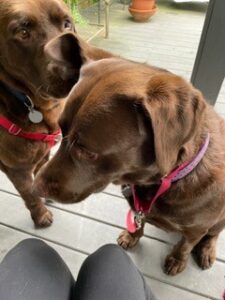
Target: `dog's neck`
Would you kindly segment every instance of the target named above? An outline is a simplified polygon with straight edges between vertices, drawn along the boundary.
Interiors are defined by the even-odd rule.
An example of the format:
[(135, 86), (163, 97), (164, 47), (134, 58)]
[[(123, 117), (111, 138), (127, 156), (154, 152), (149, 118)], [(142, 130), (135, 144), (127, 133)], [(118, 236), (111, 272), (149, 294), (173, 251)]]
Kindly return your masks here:
[[(153, 198), (159, 188), (162, 183), (163, 178), (171, 178), (171, 188), (174, 190), (172, 183), (181, 182), (186, 183), (186, 177), (190, 177), (191, 173), (194, 174), (198, 165), (202, 163), (202, 160), (206, 153), (208, 149), (210, 137), (208, 133), (205, 138), (204, 142), (201, 142), (200, 146), (198, 147), (198, 151), (191, 156), (177, 164), (177, 168), (175, 168), (165, 177), (161, 178), (161, 180), (155, 180), (150, 184), (148, 183), (140, 185), (135, 185), (135, 193), (140, 200), (149, 202), (148, 201)], [(122, 188), (123, 195), (127, 198), (132, 208), (134, 204), (134, 193), (132, 193), (132, 190), (129, 185)], [(176, 189), (176, 184), (175, 187)]]
[(0, 61), (0, 81), (7, 85), (8, 86), (12, 89), (19, 91), (27, 95), (32, 96), (32, 94), (30, 90), (27, 85), (28, 84), (25, 84), (19, 79), (14, 75), (9, 73), (3, 66)]
[(18, 100), (16, 94), (20, 95), (25, 98), (27, 94), (33, 103), (35, 108), (43, 115), (43, 121), (50, 131), (54, 131), (59, 128), (58, 123), (58, 119), (64, 107), (65, 103), (64, 99), (53, 99), (49, 98), (47, 99), (41, 96), (34, 95), (28, 87), (14, 78), (14, 77), (9, 74), (0, 66), (0, 81), (9, 88), (6, 89), (2, 88), (1, 89), (3, 96), (0, 101), (3, 105), (5, 111), (10, 113), (11, 116), (15, 111), (15, 116), (13, 116), (14, 119), (26, 120), (26, 115), (28, 115), (27, 109), (25, 105)]

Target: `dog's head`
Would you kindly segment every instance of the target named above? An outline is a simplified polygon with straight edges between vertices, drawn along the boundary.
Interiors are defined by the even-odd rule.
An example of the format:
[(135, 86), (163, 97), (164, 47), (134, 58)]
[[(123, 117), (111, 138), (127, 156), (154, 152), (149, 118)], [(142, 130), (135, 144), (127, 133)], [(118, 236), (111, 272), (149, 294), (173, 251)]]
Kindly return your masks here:
[[(68, 9), (62, 0), (0, 0), (0, 79), (4, 81), (13, 87), (18, 88), (26, 93), (45, 98), (53, 97), (58, 98), (65, 97), (69, 92), (74, 84), (78, 80), (80, 68), (82, 64), (82, 59), (78, 39), (74, 35), (74, 25)], [(55, 37), (63, 35), (55, 41)]]
[(60, 148), (55, 156), (41, 171), (36, 179), (34, 189), (44, 196), (48, 196), (64, 203), (75, 202), (82, 200), (89, 195), (103, 189), (110, 183), (121, 184), (130, 183), (141, 185), (154, 183), (173, 169), (190, 151), (188, 144), (196, 136), (199, 129), (206, 104), (199, 92), (183, 79), (168, 72), (159, 70), (145, 65), (131, 62), (117, 58), (111, 58), (88, 64), (82, 68), (80, 80), (71, 93), (60, 122), (64, 138)]

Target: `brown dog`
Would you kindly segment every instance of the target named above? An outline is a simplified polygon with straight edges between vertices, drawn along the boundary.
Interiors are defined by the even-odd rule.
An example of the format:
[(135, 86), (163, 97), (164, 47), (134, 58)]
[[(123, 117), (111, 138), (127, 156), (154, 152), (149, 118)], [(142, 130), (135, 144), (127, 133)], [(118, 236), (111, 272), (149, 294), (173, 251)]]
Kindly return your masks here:
[[(169, 275), (174, 275), (184, 270), (189, 254), (195, 248), (199, 266), (203, 269), (208, 268), (212, 265), (215, 259), (216, 243), (218, 236), (225, 224), (225, 122), (203, 98), (201, 93), (180, 77), (166, 71), (145, 65), (132, 62), (119, 58), (108, 58), (82, 66), (80, 80), (71, 93), (60, 121), (64, 138), (60, 148), (55, 157), (42, 168), (35, 181), (34, 189), (42, 196), (48, 196), (64, 203), (71, 203), (81, 201), (91, 194), (101, 191), (111, 182), (117, 184), (135, 184), (142, 201), (148, 205), (149, 200), (156, 191), (160, 180), (178, 166), (197, 157), (202, 145), (206, 146), (204, 155), (194, 170), (181, 179), (173, 183), (170, 188), (155, 202), (150, 213), (146, 214), (138, 231), (134, 235), (125, 230), (118, 239), (119, 244), (125, 248), (134, 246), (143, 234), (144, 222), (148, 222), (166, 230), (179, 232), (183, 235), (181, 240), (166, 259), (165, 270)], [(206, 144), (208, 133), (210, 137), (208, 148)], [(134, 207), (133, 197), (130, 201)]]
[[(52, 215), (43, 204), (40, 198), (32, 195), (31, 190), (33, 176), (49, 157), (50, 144), (45, 141), (26, 139), (20, 136), (24, 130), (30, 134), (51, 134), (58, 129), (58, 118), (64, 106), (64, 99), (78, 79), (80, 66), (86, 60), (85, 56), (90, 55), (93, 59), (104, 56), (104, 52), (91, 47), (80, 41), (84, 49), (82, 53), (77, 47), (79, 46), (74, 35), (64, 35), (57, 44), (58, 50), (54, 46), (54, 38), (66, 31), (75, 31), (72, 19), (66, 5), (60, 0), (0, 0), (0, 124), (0, 160), (0, 169), (6, 173), (20, 193), (26, 204), (36, 225), (41, 226), (49, 226), (52, 221)], [(49, 52), (52, 57), (60, 51), (61, 55), (56, 62), (49, 58)], [(58, 98), (62, 98), (59, 102)]]

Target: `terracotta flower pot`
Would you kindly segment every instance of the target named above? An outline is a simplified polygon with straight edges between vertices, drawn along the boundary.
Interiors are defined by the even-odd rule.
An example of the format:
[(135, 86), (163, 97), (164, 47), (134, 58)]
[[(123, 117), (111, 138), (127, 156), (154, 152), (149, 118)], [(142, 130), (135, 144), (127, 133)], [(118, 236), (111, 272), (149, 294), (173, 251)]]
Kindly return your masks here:
[(129, 11), (133, 17), (135, 21), (141, 22), (145, 22), (146, 21), (153, 15), (154, 15), (157, 9), (155, 2), (155, 0), (132, 0), (132, 2), (129, 7)]

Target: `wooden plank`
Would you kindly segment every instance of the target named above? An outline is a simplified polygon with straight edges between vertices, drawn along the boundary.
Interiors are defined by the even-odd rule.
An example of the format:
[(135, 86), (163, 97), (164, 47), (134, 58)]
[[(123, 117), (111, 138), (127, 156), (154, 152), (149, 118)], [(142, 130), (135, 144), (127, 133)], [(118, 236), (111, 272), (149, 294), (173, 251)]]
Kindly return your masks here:
[(175, 72), (189, 79), (197, 49), (204, 20), (204, 13), (200, 12), (195, 13), (181, 10), (175, 10), (174, 7), (168, 8), (161, 6), (158, 12), (148, 23), (138, 24), (127, 18), (127, 12), (122, 11), (120, 5), (113, 5), (111, 8), (111, 17), (110, 22), (111, 24), (110, 37), (106, 40), (99, 36), (95, 37), (91, 42), (93, 44), (134, 60), (141, 62), (145, 62), (153, 64), (172, 70), (182, 70), (186, 73)]
[[(166, 46), (168, 45), (163, 44), (156, 48), (155, 44), (151, 43), (148, 41), (142, 41), (142, 43), (133, 38), (133, 39), (129, 41), (126, 45), (127, 45), (127, 50), (133, 50), (133, 54), (135, 53), (135, 49), (139, 50), (139, 53), (149, 53), (154, 54), (159, 56), (162, 55), (168, 55), (172, 57), (178, 57), (183, 59), (189, 61), (195, 58), (196, 52), (196, 48), (184, 49), (184, 45), (181, 47), (176, 47), (173, 45)], [(106, 45), (106, 43), (102, 40), (103, 41), (99, 42), (98, 46), (103, 47), (105, 46), (112, 51), (115, 49), (120, 49), (120, 48), (124, 49), (125, 45), (122, 41), (120, 43), (116, 43), (116, 45), (114, 40), (109, 40)]]
[(167, 42), (169, 40), (168, 35), (169, 34), (170, 39), (171, 37), (177, 40), (181, 39), (184, 43), (190, 42), (193, 43), (193, 41), (198, 40), (200, 35), (201, 31), (195, 33), (191, 33), (187, 34), (188, 33), (184, 32), (182, 27), (180, 27), (180, 31), (172, 31), (167, 25), (167, 29), (166, 26), (163, 29), (161, 24), (157, 24), (157, 26), (152, 26), (147, 28), (145, 24), (143, 28), (143, 24), (141, 24), (138, 27), (134, 26), (130, 26), (130, 23), (129, 26), (120, 26), (120, 31), (118, 25), (115, 26), (118, 28), (114, 28), (114, 32), (112, 32), (112, 38), (114, 37), (118, 38), (122, 36), (124, 33), (124, 36), (131, 36), (131, 31), (132, 33), (132, 37), (142, 37), (144, 41), (145, 40), (151, 42), (151, 38), (150, 40), (151, 35), (159, 39), (159, 36), (163, 41), (164, 37)]
[[(170, 47), (174, 47), (175, 41), (174, 41), (172, 36), (166, 38), (162, 40), (161, 38), (159, 41), (159, 37), (152, 35), (150, 40), (149, 38), (149, 34), (146, 34), (146, 38), (141, 35), (143, 34), (136, 34), (138, 35), (131, 36), (127, 36), (125, 41), (129, 44), (129, 43), (136, 42), (142, 43), (143, 41), (148, 44), (152, 46), (156, 45), (159, 49), (164, 46), (169, 48)], [(176, 47), (185, 49), (184, 50), (184, 51), (191, 50), (195, 49), (197, 52), (198, 40), (194, 40), (186, 41), (181, 38), (176, 41)], [(91, 44), (96, 44), (94, 45), (98, 46), (102, 45), (102, 47), (106, 46), (107, 48), (107, 42), (102, 39), (101, 35), (99, 35), (94, 38), (91, 42)], [(119, 42), (120, 44), (121, 40), (120, 35), (118, 36), (117, 32), (113, 33), (113, 31), (110, 35), (109, 41), (117, 43)], [(122, 33), (121, 31), (121, 35), (122, 37)]]
[(224, 79), (220, 92), (216, 103), (225, 103), (225, 79)]
[[(105, 243), (114, 243), (120, 231), (120, 229), (98, 222), (81, 217), (67, 212), (52, 208), (55, 220), (54, 225), (46, 229), (35, 230), (27, 210), (24, 210), (23, 203), (16, 197), (12, 195), (1, 193), (0, 202), (1, 207), (0, 214), (0, 220), (3, 225), (7, 225), (36, 236), (44, 238), (51, 242), (54, 242), (80, 252), (87, 254), (91, 253)], [(158, 241), (147, 238), (143, 238), (137, 247), (129, 253), (136, 264), (143, 273), (148, 276), (183, 289), (194, 292), (206, 297), (210, 297), (219, 300), (224, 287), (224, 263), (219, 262), (215, 262), (213, 268), (204, 272), (198, 268), (191, 258), (187, 268), (183, 273), (175, 277), (170, 277), (164, 274), (162, 270), (162, 265), (165, 257), (172, 247)]]
[(185, 52), (181, 50), (179, 51), (172, 48), (173, 49), (158, 49), (155, 47), (151, 45), (152, 46), (143, 45), (141, 48), (141, 45), (136, 43), (135, 41), (126, 44), (122, 43), (116, 43), (108, 41), (107, 45), (104, 45), (104, 43), (99, 43), (99, 47), (106, 49), (114, 53), (122, 53), (124, 57), (128, 57), (131, 55), (137, 55), (137, 57), (148, 57), (150, 56), (154, 58), (159, 58), (166, 62), (169, 56), (172, 60), (172, 62), (176, 62), (177, 60), (181, 61), (184, 65), (184, 66), (188, 65), (193, 62), (193, 61), (195, 57), (195, 51), (189, 52)]
[(104, 46), (100, 45), (100, 47), (104, 48), (105, 50), (111, 51), (116, 54), (119, 55), (123, 56), (125, 58), (131, 59), (140, 62), (145, 62), (149, 64), (158, 66), (169, 70), (172, 69), (178, 69), (184, 70), (190, 74), (193, 66), (194, 56), (194, 54), (192, 59), (181, 57), (180, 58), (179, 54), (171, 55), (165, 52), (165, 53), (160, 55), (156, 52), (154, 53), (146, 49), (143, 51), (141, 51), (133, 46), (128, 44), (124, 44), (123, 46), (119, 45), (109, 46)]
[[(110, 194), (101, 193), (92, 195), (84, 201), (76, 204), (69, 205), (65, 205), (55, 202), (49, 205), (69, 212), (78, 214), (82, 216), (97, 220), (115, 227), (122, 229), (125, 227), (125, 220), (128, 209), (128, 205), (126, 200), (123, 197), (120, 192), (120, 188), (117, 186), (109, 185), (105, 192), (110, 192)], [(179, 238), (179, 235), (172, 233), (169, 234), (153, 226), (146, 224), (145, 231), (145, 235), (168, 243), (172, 244), (176, 243)], [(0, 190), (4, 190), (11, 193), (18, 194), (14, 187), (7, 177), (2, 174), (1, 173)], [(114, 197), (113, 193), (118, 196)]]
[[(136, 37), (144, 37), (142, 41), (149, 41), (150, 44), (153, 37), (153, 43), (158, 42), (163, 44), (164, 39), (166, 43), (168, 42), (172, 43), (172, 38), (176, 38), (178, 45), (182, 45), (181, 42), (185, 43), (190, 42), (192, 46), (192, 44), (199, 41), (200, 36), (203, 25), (203, 17), (201, 22), (195, 25), (195, 29), (190, 28), (188, 31), (187, 28), (183, 27), (183, 24), (179, 24), (179, 20), (177, 20), (176, 27), (164, 23), (160, 20), (154, 19), (150, 22), (146, 24), (146, 23), (139, 24), (117, 18), (115, 23), (112, 18), (111, 24), (111, 28), (109, 40), (116, 38), (117, 39), (121, 37), (124, 34), (125, 39), (131, 40)], [(186, 22), (185, 20), (181, 20), (181, 22)]]
[[(207, 298), (191, 293), (175, 287), (150, 278), (146, 277), (146, 280), (154, 293), (160, 299), (174, 300), (174, 298), (185, 300), (193, 300), (193, 296), (197, 300), (206, 300)], [(18, 243), (23, 240), (29, 238), (33, 238), (31, 235), (23, 233), (5, 226), (0, 225), (0, 238), (1, 242), (0, 249), (0, 262), (7, 252), (11, 249)], [(45, 242), (56, 250), (67, 264), (74, 278), (77, 278), (77, 275), (82, 264), (87, 255), (77, 252), (47, 241)]]
[[(127, 201), (122, 197), (117, 197), (109, 195), (102, 193), (98, 194), (94, 194), (88, 198), (84, 201), (76, 204), (70, 205), (65, 205), (57, 203), (53, 203), (49, 206), (56, 208), (85, 217), (116, 227), (119, 229), (123, 229), (125, 226), (125, 220), (128, 208)], [(180, 239), (180, 235), (175, 233), (168, 233), (156, 227), (146, 223), (145, 230), (145, 236), (164, 242), (170, 245), (174, 244)], [(225, 230), (220, 235), (218, 242), (217, 249), (217, 259), (225, 261)], [(5, 176), (0, 176), (1, 180), (0, 187), (1, 190), (14, 191), (15, 194), (18, 194), (14, 187), (13, 187), (11, 183)], [(111, 194), (114, 193), (121, 196), (120, 191), (117, 186), (110, 185), (106, 192), (111, 191)]]
[(225, 101), (224, 103), (218, 102), (216, 102), (215, 106), (215, 110), (220, 114), (225, 114)]
[(145, 277), (146, 280), (148, 284), (151, 288), (154, 293), (155, 296), (160, 300), (164, 299), (169, 300), (176, 300), (174, 299), (181, 300), (203, 300), (210, 299), (201, 296), (194, 293), (188, 292), (184, 290), (176, 288), (176, 287), (166, 284), (163, 283), (156, 280)]

